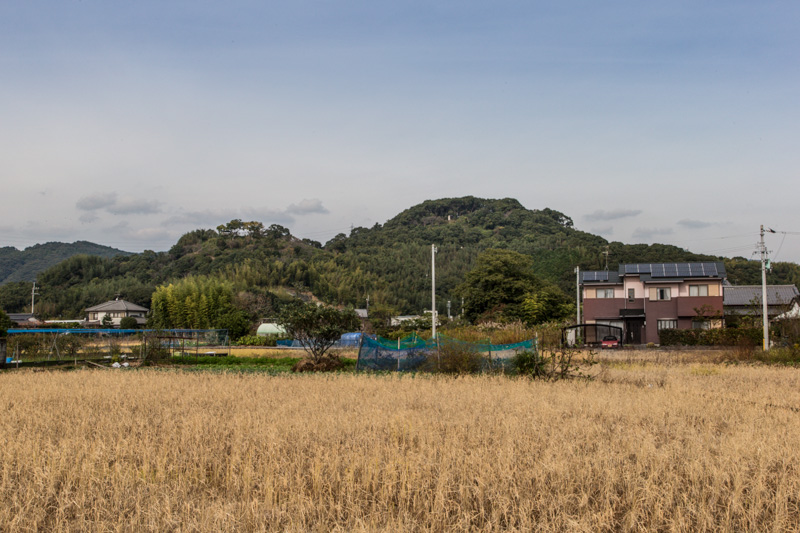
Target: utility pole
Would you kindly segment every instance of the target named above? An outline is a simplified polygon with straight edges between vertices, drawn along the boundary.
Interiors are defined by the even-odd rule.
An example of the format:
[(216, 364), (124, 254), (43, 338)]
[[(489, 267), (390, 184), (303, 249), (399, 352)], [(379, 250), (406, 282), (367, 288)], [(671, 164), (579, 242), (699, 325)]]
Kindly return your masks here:
[[(770, 347), (769, 334), (769, 322), (768, 311), (767, 292), (766, 271), (770, 266), (764, 239), (765, 233), (764, 225), (760, 225), (760, 236), (759, 249), (761, 262), (762, 280), (762, 311), (763, 333), (763, 350), (768, 351)], [(776, 233), (773, 229), (768, 229), (769, 232)]]
[(432, 290), (432, 308), (431, 306), (432, 314), (432, 338), (436, 340), (436, 307), (435, 284), (435, 255), (437, 251), (436, 247), (433, 243), (431, 246), (431, 268)]
[(451, 319), (452, 319), (451, 310), (451, 300), (448, 300), (447, 303), (447, 314), (448, 320)]
[(31, 313), (33, 316), (34, 312), (35, 302), (35, 297), (38, 293), (37, 292), (36, 282), (34, 281), (33, 283), (31, 297)]
[(576, 266), (574, 270), (576, 274), (576, 301), (577, 315), (576, 320), (577, 320), (576, 324), (581, 324), (581, 310), (580, 287), (580, 267)]

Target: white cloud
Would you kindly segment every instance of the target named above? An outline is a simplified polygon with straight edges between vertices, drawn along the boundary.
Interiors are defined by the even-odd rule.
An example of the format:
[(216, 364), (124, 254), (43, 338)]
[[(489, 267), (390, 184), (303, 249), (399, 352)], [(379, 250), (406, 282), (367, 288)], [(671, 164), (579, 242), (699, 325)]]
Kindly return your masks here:
[(179, 212), (170, 216), (163, 221), (161, 225), (174, 225), (183, 224), (196, 226), (213, 227), (237, 219), (258, 220), (268, 225), (272, 223), (287, 224), (294, 221), (294, 217), (283, 211), (278, 211), (266, 208), (256, 208), (249, 207), (238, 209), (213, 209), (198, 211)]
[(291, 204), (286, 208), (286, 212), (299, 215), (310, 214), (326, 214), (330, 212), (323, 206), (321, 199), (303, 199), (302, 201), (296, 204)]
[(109, 213), (117, 215), (128, 214), (155, 214), (161, 212), (161, 202), (154, 200), (127, 198), (112, 205), (107, 206), (106, 208)]
[(701, 229), (709, 227), (713, 225), (712, 223), (703, 221), (688, 219), (682, 219), (677, 222), (677, 224), (686, 228), (693, 229)]
[(632, 234), (632, 238), (639, 240), (649, 241), (656, 237), (671, 235), (673, 234), (673, 228), (643, 228), (639, 227)]
[[(141, 199), (126, 197), (119, 200), (116, 193), (111, 192), (86, 196), (79, 199), (76, 203), (76, 208), (83, 211), (96, 212), (94, 211), (104, 210), (111, 214), (117, 215), (126, 214), (153, 214), (161, 212), (161, 202), (155, 200)], [(84, 222), (84, 217), (80, 219)]]
[(598, 227), (589, 229), (591, 233), (602, 236), (613, 235), (614, 231), (613, 227), (611, 226), (606, 226), (602, 227)]
[(609, 211), (598, 210), (588, 214), (583, 217), (586, 221), (606, 221), (615, 220), (637, 216), (642, 213), (642, 210), (624, 209), (617, 209)]
[(99, 194), (82, 197), (76, 202), (76, 206), (79, 210), (88, 211), (94, 211), (110, 207), (116, 203), (117, 199), (116, 193), (108, 193), (104, 194)]

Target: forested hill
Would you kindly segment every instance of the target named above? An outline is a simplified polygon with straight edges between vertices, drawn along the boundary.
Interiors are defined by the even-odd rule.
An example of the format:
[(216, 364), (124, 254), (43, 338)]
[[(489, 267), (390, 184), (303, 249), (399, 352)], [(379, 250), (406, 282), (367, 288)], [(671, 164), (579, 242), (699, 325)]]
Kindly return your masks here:
[(610, 263), (614, 268), (618, 262), (696, 261), (717, 259), (692, 253), (671, 245), (626, 245), (616, 242), (610, 243), (601, 237), (575, 229), (571, 217), (552, 209), (528, 210), (515, 199), (490, 200), (472, 197), (428, 200), (404, 211), (384, 224), (368, 228), (355, 228), (348, 237), (341, 233), (325, 245), (325, 249), (336, 253), (338, 261), (350, 270), (358, 268), (374, 274), (381, 281), (379, 299), (386, 299), (401, 309), (423, 309), (430, 302), (430, 280), (431, 244), (437, 244), (436, 271), (437, 297), (461, 305), (454, 289), (460, 284), (480, 253), (489, 248), (509, 249), (533, 257), (537, 276), (556, 284), (569, 295), (574, 291), (574, 267), (579, 264), (582, 269), (603, 269), (604, 256), (600, 253), (609, 245)]
[(37, 274), (72, 256), (82, 254), (103, 257), (112, 257), (118, 255), (130, 255), (130, 253), (113, 248), (84, 241), (79, 241), (72, 243), (50, 242), (43, 244), (37, 244), (21, 251), (13, 247), (0, 247), (0, 285), (10, 282), (21, 281), (32, 281), (36, 279)]
[[(158, 285), (170, 283), (191, 275), (224, 279), (236, 289), (236, 305), (254, 318), (273, 316), (287, 294), (305, 294), (329, 303), (365, 307), (367, 295), (371, 306), (384, 306), (398, 313), (419, 313), (430, 305), (431, 244), (436, 244), (436, 293), (444, 315), (448, 299), (455, 315), (460, 308), (460, 295), (455, 290), (475, 264), (479, 254), (489, 248), (509, 249), (532, 257), (537, 276), (558, 286), (567, 295), (574, 294), (574, 266), (586, 269), (603, 269), (603, 251), (609, 247), (609, 265), (614, 269), (619, 262), (662, 262), (716, 260), (721, 258), (697, 254), (669, 245), (626, 245), (575, 229), (570, 217), (552, 209), (529, 210), (513, 199), (487, 199), (464, 197), (426, 201), (404, 211), (382, 225), (354, 228), (349, 235), (339, 234), (324, 245), (292, 236), (287, 228), (275, 224), (266, 228), (261, 223), (236, 220), (215, 229), (200, 229), (186, 234), (167, 252), (146, 252), (129, 256), (101, 257), (81, 255), (72, 257), (41, 273), (37, 279), (42, 288), (37, 309), (49, 316), (79, 316), (85, 308), (117, 296), (150, 308), (150, 296)], [(0, 307), (10, 312), (24, 309), (30, 303), (30, 283), (16, 282), (0, 287)], [(732, 284), (760, 283), (759, 263), (741, 258), (724, 259)], [(800, 283), (800, 267), (793, 263), (776, 263), (768, 283)]]

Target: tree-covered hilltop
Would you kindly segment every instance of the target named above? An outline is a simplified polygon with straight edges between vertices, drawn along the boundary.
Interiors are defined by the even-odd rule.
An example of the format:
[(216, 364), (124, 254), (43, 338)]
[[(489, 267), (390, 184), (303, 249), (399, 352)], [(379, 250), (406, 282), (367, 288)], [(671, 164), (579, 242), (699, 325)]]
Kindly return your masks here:
[[(40, 273), (36, 281), (41, 287), (36, 309), (45, 317), (79, 317), (85, 308), (118, 296), (149, 308), (156, 288), (193, 276), (219, 280), (232, 290), (231, 305), (245, 312), (253, 319), (276, 316), (285, 300), (296, 294), (331, 304), (365, 307), (367, 295), (371, 304), (389, 313), (416, 314), (429, 307), (431, 283), (431, 245), (436, 244), (436, 287), (440, 313), (445, 316), (449, 299), (453, 315), (460, 314), (462, 291), (457, 291), (483, 252), (493, 249), (519, 253), (530, 258), (534, 275), (553, 290), (574, 295), (575, 265), (584, 270), (603, 269), (608, 246), (610, 269), (624, 262), (661, 262), (721, 260), (713, 256), (695, 254), (672, 245), (626, 245), (575, 229), (568, 215), (549, 209), (527, 209), (514, 199), (483, 199), (470, 196), (426, 201), (400, 213), (382, 225), (353, 228), (349, 235), (339, 234), (325, 244), (293, 237), (287, 227), (235, 220), (214, 229), (200, 229), (184, 234), (169, 251), (102, 257), (82, 255), (71, 257)], [(12, 282), (0, 287), (0, 308), (12, 313), (30, 308), (30, 282)], [(760, 263), (736, 258), (724, 260), (730, 281), (735, 284), (760, 283)], [(775, 263), (767, 281), (772, 284), (800, 282), (800, 266), (793, 263)], [(558, 294), (548, 294), (553, 301), (560, 301)]]
[(47, 269), (74, 255), (89, 255), (101, 257), (113, 257), (119, 255), (127, 255), (131, 253), (106, 246), (100, 245), (85, 241), (79, 241), (72, 243), (50, 242), (29, 247), (21, 251), (13, 247), (0, 247), (0, 285), (12, 282), (25, 281), (34, 281), (38, 273)]

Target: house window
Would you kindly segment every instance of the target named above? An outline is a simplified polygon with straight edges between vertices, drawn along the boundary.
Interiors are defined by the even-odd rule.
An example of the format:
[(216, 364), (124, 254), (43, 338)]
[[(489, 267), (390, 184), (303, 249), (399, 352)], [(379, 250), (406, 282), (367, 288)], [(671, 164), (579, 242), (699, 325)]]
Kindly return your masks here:
[(693, 320), (692, 323), (692, 329), (699, 329), (706, 330), (711, 328), (711, 322), (707, 320)]
[(635, 291), (633, 288), (629, 288), (628, 291), (628, 299), (632, 301), (635, 299)]
[(661, 319), (657, 321), (657, 328), (659, 331), (663, 329), (677, 329), (677, 319), (665, 319), (663, 320)]
[(689, 296), (708, 296), (708, 285), (689, 285)]
[(665, 288), (655, 288), (655, 300), (671, 300), (671, 291), (669, 287)]
[(614, 291), (611, 287), (607, 289), (597, 289), (596, 293), (596, 297), (599, 298), (614, 298)]

